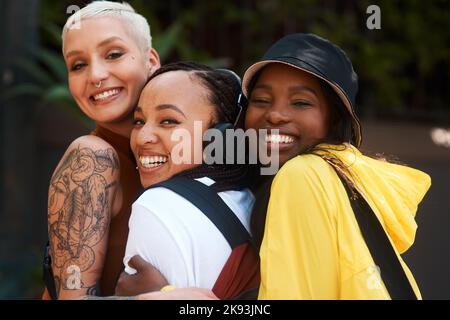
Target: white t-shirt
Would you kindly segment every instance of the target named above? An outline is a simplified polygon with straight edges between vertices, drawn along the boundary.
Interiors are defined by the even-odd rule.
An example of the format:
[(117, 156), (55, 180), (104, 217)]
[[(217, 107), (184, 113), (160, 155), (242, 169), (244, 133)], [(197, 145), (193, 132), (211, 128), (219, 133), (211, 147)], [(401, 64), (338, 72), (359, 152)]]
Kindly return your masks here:
[[(132, 211), (129, 223), (129, 233), (124, 260), (125, 272), (132, 274), (137, 272), (128, 266), (128, 261), (135, 255), (139, 255), (159, 270), (170, 284), (179, 287), (196, 287), (212, 289), (231, 252), (231, 248), (222, 234), (212, 222), (193, 204), (173, 191), (162, 187), (146, 190), (132, 206)], [(218, 194), (236, 215), (247, 230), (250, 232), (250, 214), (255, 200), (253, 194), (247, 189), (242, 190), (219, 192)], [(209, 186), (215, 183), (212, 179), (205, 177), (197, 180)]]

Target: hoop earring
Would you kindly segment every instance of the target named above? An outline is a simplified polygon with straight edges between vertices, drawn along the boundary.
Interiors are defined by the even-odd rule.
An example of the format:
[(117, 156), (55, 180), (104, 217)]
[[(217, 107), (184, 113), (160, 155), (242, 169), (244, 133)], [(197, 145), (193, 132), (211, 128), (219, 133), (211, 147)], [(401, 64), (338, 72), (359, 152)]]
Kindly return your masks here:
[(96, 83), (95, 86), (96, 88), (100, 88), (102, 84), (102, 81), (99, 81), (99, 83)]

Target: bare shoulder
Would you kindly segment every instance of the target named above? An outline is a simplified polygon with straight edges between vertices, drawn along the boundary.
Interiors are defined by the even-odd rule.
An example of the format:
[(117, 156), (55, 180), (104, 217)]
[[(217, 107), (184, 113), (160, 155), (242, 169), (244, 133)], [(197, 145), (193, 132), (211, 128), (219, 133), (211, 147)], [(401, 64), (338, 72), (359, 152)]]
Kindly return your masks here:
[(106, 141), (99, 137), (91, 135), (86, 135), (80, 137), (76, 139), (71, 143), (67, 149), (66, 154), (69, 153), (75, 149), (86, 149), (91, 150), (100, 154), (106, 150), (112, 159), (117, 160), (117, 166), (119, 166), (119, 162), (117, 153), (113, 146)]
[(84, 165), (91, 169), (106, 171), (107, 168), (111, 169), (111, 173), (114, 177), (120, 171), (120, 164), (116, 150), (106, 141), (98, 137), (90, 135), (86, 135), (78, 138), (71, 143), (59, 163), (53, 175), (52, 180), (61, 174), (61, 171), (73, 167)]

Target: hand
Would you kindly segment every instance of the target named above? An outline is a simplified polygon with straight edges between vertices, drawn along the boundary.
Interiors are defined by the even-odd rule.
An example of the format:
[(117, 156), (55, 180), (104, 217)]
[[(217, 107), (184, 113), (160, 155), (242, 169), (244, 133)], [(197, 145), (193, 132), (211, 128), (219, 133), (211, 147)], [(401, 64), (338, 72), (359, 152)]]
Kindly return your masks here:
[(122, 272), (117, 283), (116, 288), (115, 295), (120, 296), (133, 296), (154, 291), (158, 291), (164, 286), (168, 285), (168, 283), (164, 276), (154, 267), (143, 259), (138, 255), (131, 257), (129, 262), (129, 266), (137, 270), (137, 274), (130, 275), (125, 272)]
[(199, 288), (177, 288), (170, 291), (163, 292), (157, 291), (159, 292), (152, 292), (141, 294), (136, 297), (139, 300), (219, 300), (211, 290)]

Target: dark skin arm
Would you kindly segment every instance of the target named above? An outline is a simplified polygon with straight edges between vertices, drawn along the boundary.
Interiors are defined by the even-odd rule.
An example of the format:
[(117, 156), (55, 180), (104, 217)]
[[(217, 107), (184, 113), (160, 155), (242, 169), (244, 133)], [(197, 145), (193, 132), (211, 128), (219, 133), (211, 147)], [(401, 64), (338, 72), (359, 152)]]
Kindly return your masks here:
[(116, 288), (115, 295), (120, 296), (135, 296), (141, 294), (157, 291), (169, 284), (163, 275), (152, 265), (144, 260), (138, 254), (130, 259), (129, 266), (137, 270), (137, 274), (130, 275), (125, 272), (122, 272), (117, 283)]

